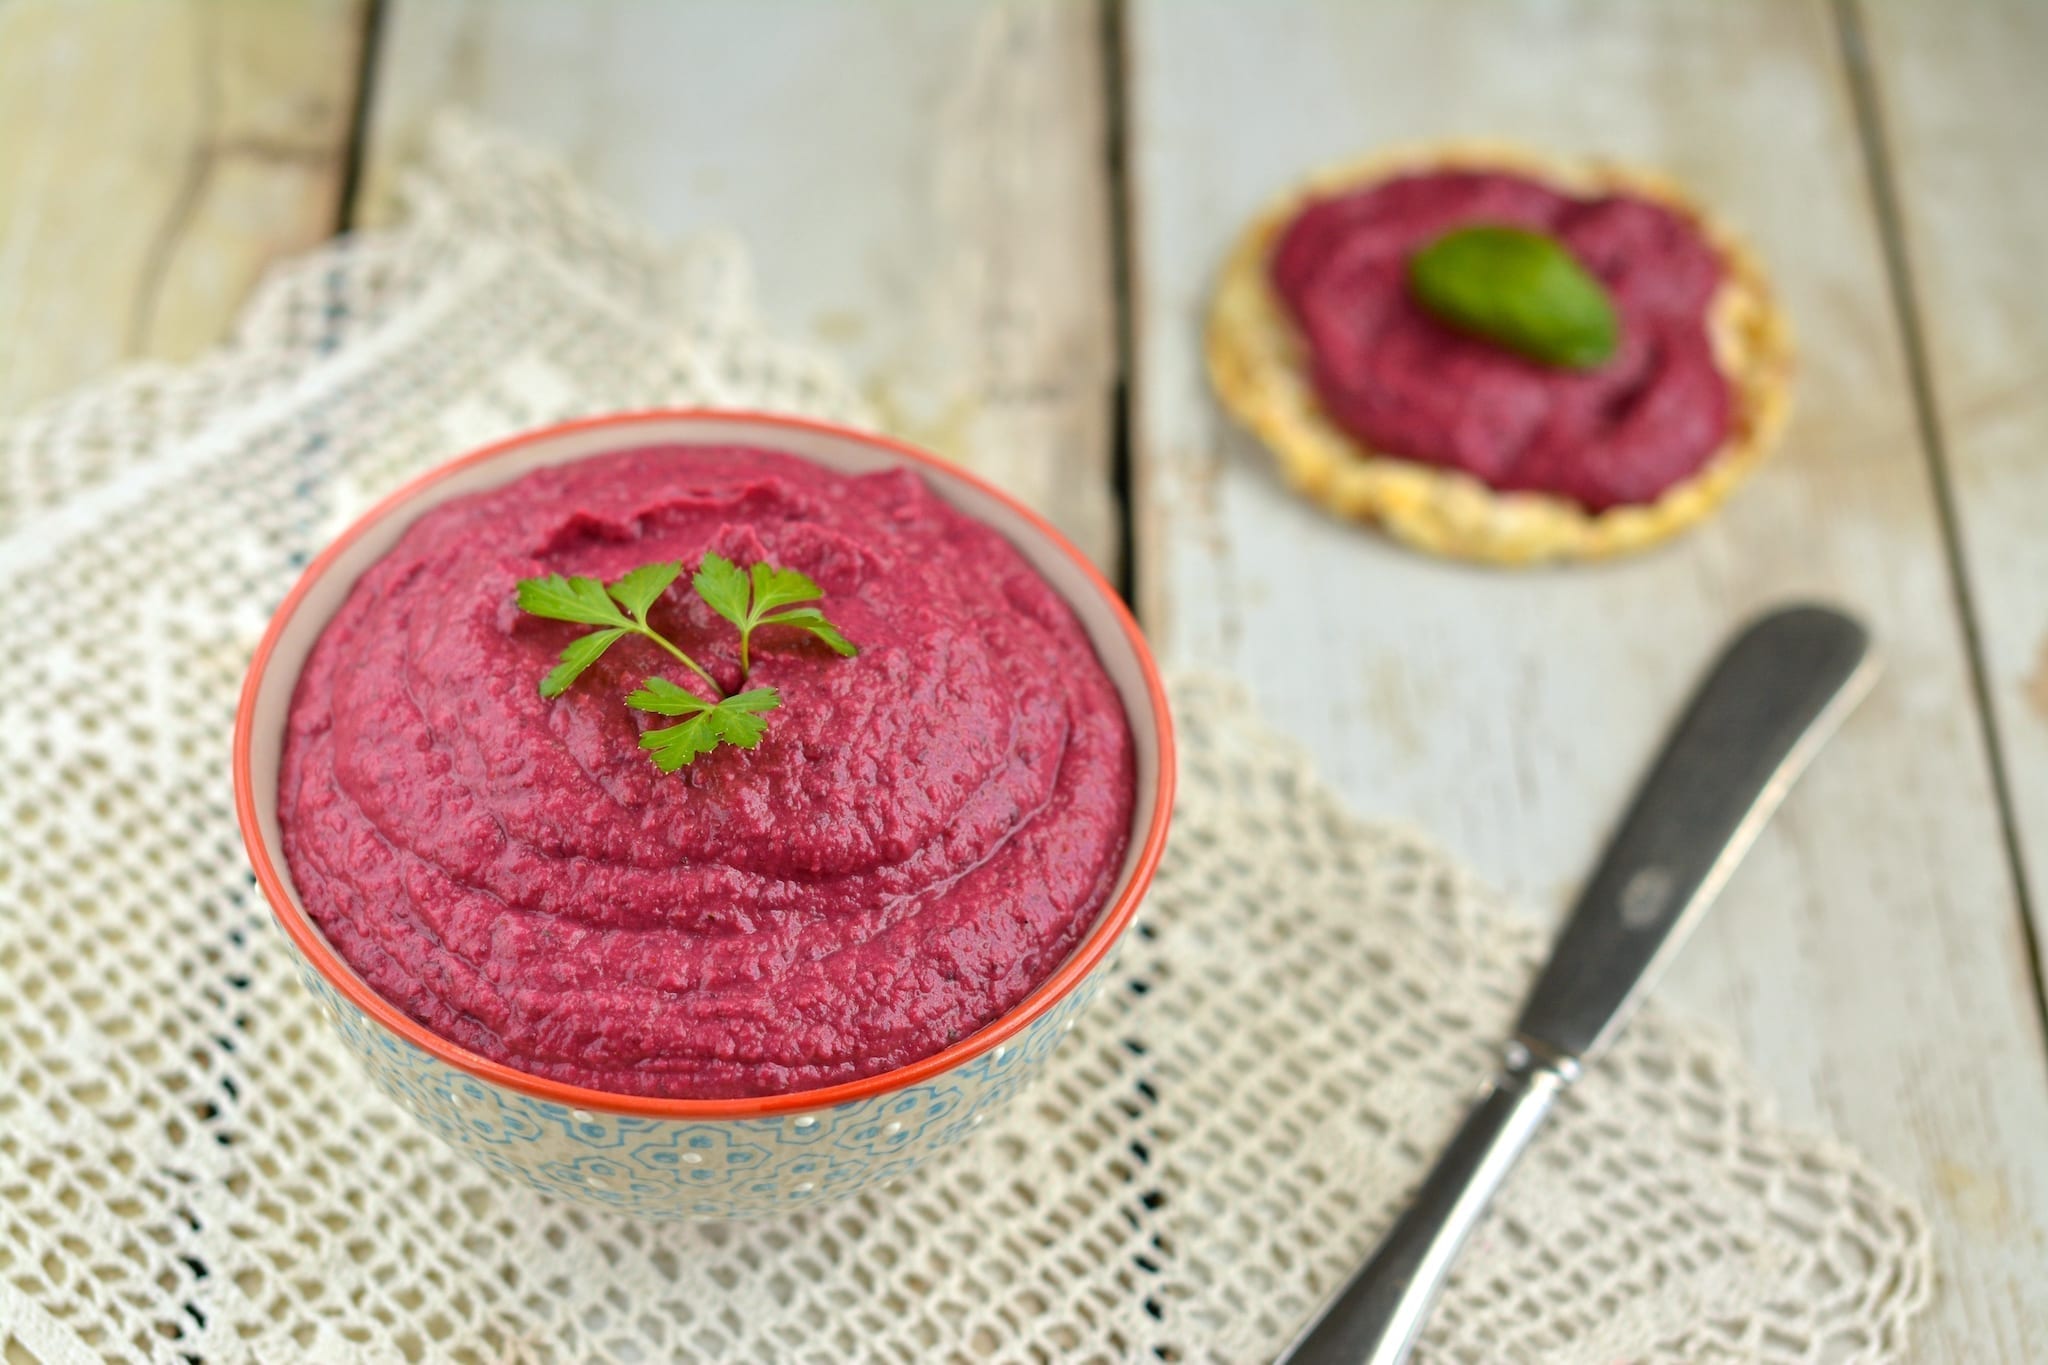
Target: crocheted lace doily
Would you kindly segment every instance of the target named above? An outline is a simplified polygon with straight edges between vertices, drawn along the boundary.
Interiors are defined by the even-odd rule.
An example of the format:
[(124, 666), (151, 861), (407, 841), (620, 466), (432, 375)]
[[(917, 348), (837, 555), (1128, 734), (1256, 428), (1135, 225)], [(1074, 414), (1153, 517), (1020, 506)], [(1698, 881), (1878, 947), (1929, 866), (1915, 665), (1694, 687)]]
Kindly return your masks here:
[[(675, 403), (733, 403), (861, 420), (860, 402), (829, 363), (761, 335), (751, 320), (741, 254), (715, 242), (667, 252), (530, 153), (461, 124), (444, 124), (414, 181), (409, 225), (298, 260), (266, 283), (231, 347), (190, 370), (143, 369), (0, 429), (0, 698), (0, 1324), (45, 1363), (152, 1360), (1257, 1360), (1270, 1356), (1385, 1225), (1485, 1073), (1538, 945), (1438, 852), (1412, 836), (1358, 823), (1223, 682), (1183, 678), (1173, 696), (1184, 742), (1183, 795), (1166, 864), (1109, 984), (1040, 1084), (963, 1151), (886, 1192), (783, 1223), (652, 1225), (555, 1206), (461, 1161), (364, 1085), (304, 991), (246, 869), (230, 807), (225, 753), (240, 671), (269, 611), (324, 538), (392, 481), (497, 434), (585, 411)], [(1729, 1056), (1651, 1010), (1565, 1104), (1466, 1255), (1423, 1348), (1430, 1361), (1838, 1361), (1900, 1358), (1931, 1278), (1918, 1215), (1838, 1145), (1778, 1130)]]

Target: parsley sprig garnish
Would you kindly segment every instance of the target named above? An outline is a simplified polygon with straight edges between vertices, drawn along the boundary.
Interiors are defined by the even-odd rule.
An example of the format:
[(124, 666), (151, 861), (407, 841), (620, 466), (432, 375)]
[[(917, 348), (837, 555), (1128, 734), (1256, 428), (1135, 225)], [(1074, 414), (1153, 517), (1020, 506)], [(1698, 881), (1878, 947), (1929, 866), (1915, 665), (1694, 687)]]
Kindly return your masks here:
[[(647, 638), (688, 668), (716, 697), (710, 700), (665, 678), (651, 676), (625, 700), (635, 710), (684, 719), (679, 724), (643, 732), (639, 742), (662, 772), (674, 772), (724, 742), (746, 750), (757, 746), (767, 727), (761, 716), (781, 705), (774, 687), (753, 688), (727, 696), (711, 673), (648, 623), (648, 611), (682, 573), (679, 562), (660, 562), (639, 567), (608, 584), (592, 577), (552, 575), (517, 582), (517, 605), (529, 615), (598, 627), (570, 642), (538, 687), (543, 698), (559, 697), (613, 645), (630, 635)], [(752, 634), (764, 626), (786, 626), (806, 631), (844, 658), (859, 651), (816, 607), (793, 605), (820, 600), (824, 592), (802, 572), (758, 563), (748, 573), (716, 553), (707, 553), (692, 579), (692, 587), (709, 607), (740, 630), (739, 663), (743, 682), (750, 671)]]
[(740, 629), (739, 661), (743, 676), (749, 669), (749, 646), (753, 631), (762, 626), (788, 626), (808, 631), (842, 657), (856, 655), (857, 649), (814, 607), (797, 607), (776, 613), (775, 608), (822, 599), (823, 593), (815, 582), (799, 571), (755, 563), (749, 575), (716, 553), (708, 553), (691, 581), (697, 593), (713, 610)]
[(627, 696), (627, 704), (641, 711), (668, 716), (687, 716), (681, 724), (648, 731), (640, 737), (641, 747), (650, 750), (657, 768), (671, 773), (724, 742), (747, 750), (756, 747), (767, 726), (759, 714), (778, 708), (780, 695), (770, 687), (753, 688), (712, 703), (658, 676), (646, 679), (643, 688)]
[(681, 572), (677, 562), (642, 565), (607, 586), (595, 578), (554, 575), (518, 581), (517, 602), (522, 611), (544, 618), (604, 627), (577, 639), (562, 651), (561, 662), (542, 679), (539, 692), (549, 699), (560, 695), (613, 644), (628, 634), (642, 635), (670, 653), (716, 691), (718, 684), (704, 668), (646, 622), (647, 611)]

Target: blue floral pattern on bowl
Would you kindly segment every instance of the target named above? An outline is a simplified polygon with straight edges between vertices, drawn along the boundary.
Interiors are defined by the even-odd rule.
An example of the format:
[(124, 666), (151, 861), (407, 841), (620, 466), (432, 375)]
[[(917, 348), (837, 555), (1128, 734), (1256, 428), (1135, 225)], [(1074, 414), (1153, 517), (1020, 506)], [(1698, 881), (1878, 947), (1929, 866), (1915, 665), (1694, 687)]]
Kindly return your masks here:
[(1033, 1079), (1095, 993), (1101, 966), (1019, 1035), (932, 1079), (844, 1104), (752, 1119), (681, 1121), (577, 1109), (532, 1097), (458, 1070), (377, 1024), (308, 967), (301, 974), (379, 1090), (457, 1150), (498, 1175), (547, 1195), (599, 1208), (658, 1218), (737, 1218), (789, 1212), (897, 1179), (938, 1151), (964, 1138)]

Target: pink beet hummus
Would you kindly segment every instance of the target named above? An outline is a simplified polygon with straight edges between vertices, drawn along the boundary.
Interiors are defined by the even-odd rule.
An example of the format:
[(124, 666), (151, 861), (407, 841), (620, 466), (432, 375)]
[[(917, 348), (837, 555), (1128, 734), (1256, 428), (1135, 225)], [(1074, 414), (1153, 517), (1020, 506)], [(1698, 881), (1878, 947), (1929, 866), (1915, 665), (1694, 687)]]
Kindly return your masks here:
[[(1271, 263), (1271, 280), (1305, 336), (1318, 401), (1336, 423), (1376, 452), (1464, 470), (1496, 489), (1555, 493), (1594, 511), (1650, 501), (1699, 470), (1727, 440), (1731, 419), (1731, 389), (1717, 365), (1707, 327), (1708, 308), (1723, 278), (1721, 259), (1693, 221), (1663, 204), (1626, 194), (1579, 199), (1522, 176), (1497, 172), (1448, 170), (1403, 176), (1313, 202), (1284, 230)], [(1539, 229), (1560, 239), (1611, 293), (1621, 326), (1618, 350), (1606, 363), (1585, 372), (1547, 367), (1441, 324), (1414, 300), (1406, 280), (1410, 257), (1445, 231), (1483, 224)]]
[[(1051, 973), (1091, 926), (1120, 872), (1135, 800), (1133, 747), (1122, 705), (1068, 606), (1002, 537), (950, 508), (908, 470), (848, 478), (787, 455), (752, 449), (662, 446), (553, 467), (429, 511), (356, 585), (310, 654), (291, 703), (278, 800), (285, 853), (304, 906), (338, 952), (385, 998), (436, 1033), (487, 1057), (556, 1081), (640, 1095), (718, 1099), (817, 1088), (909, 1064), (995, 1021)], [(795, 630), (759, 635), (749, 685), (775, 686), (783, 698), (758, 749), (720, 748), (670, 776), (635, 745), (640, 729), (671, 722), (627, 709), (622, 700), (647, 674), (689, 680), (651, 641), (624, 639), (560, 699), (543, 700), (536, 684), (580, 627), (526, 616), (515, 607), (515, 581), (552, 572), (610, 579), (646, 562), (681, 560), (685, 575), (652, 610), (653, 624), (735, 688), (737, 634), (689, 591), (688, 574), (711, 549), (744, 566), (763, 560), (807, 572), (826, 592), (821, 606), (862, 652), (844, 660)]]

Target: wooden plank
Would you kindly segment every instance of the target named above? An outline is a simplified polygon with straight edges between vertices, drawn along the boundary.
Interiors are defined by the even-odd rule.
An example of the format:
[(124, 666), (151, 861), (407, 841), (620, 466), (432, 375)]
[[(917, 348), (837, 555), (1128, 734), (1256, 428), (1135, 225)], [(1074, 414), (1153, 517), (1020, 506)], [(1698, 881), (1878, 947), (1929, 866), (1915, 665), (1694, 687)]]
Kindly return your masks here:
[(472, 0), (394, 0), (386, 19), (366, 179), (368, 216), (387, 214), (393, 171), (435, 108), (454, 103), (567, 155), (580, 176), (665, 236), (713, 227), (737, 230), (753, 251), (766, 318), (786, 335), (810, 335), (848, 359), (887, 427), (986, 473), (1044, 511), (1105, 567), (1118, 558), (1110, 431), (1116, 366), (1099, 22), (1093, 6), (1070, 4), (720, 3), (490, 4)]
[(2039, 929), (2048, 887), (2048, 529), (2048, 231), (2048, 178), (2041, 174), (2041, 138), (2048, 121), (2048, 7), (2031, 0), (2001, 0), (1960, 7), (1931, 7), (1908, 0), (1882, 0), (1865, 8), (1863, 22), (1882, 114), (1937, 417), (2013, 815), (2013, 824)]
[[(1731, 1028), (1792, 1121), (1834, 1129), (1922, 1200), (1936, 1228), (1942, 1291), (1912, 1358), (1968, 1363), (2029, 1358), (2048, 1335), (2048, 1080), (2044, 1048), (1963, 649), (1831, 14), (1822, 2), (1612, 7), (1584, 1), (1373, 6), (1309, 0), (1263, 5), (1136, 0), (1129, 31), (1135, 254), (1139, 601), (1170, 660), (1224, 666), (1250, 682), (1262, 711), (1294, 732), (1363, 811), (1418, 822), (1520, 898), (1551, 911), (1563, 904), (1698, 668), (1733, 624), (1764, 604), (1801, 595), (1847, 602), (1871, 621), (1890, 672), (1776, 820), (1665, 990), (1684, 1008)], [(1712, 522), (1670, 548), (1610, 567), (1515, 574), (1474, 570), (1422, 558), (1324, 516), (1282, 490), (1261, 452), (1222, 418), (1201, 375), (1197, 327), (1214, 270), (1240, 223), (1307, 169), (1393, 141), (1507, 133), (1560, 149), (1604, 152), (1666, 167), (1749, 232), (1774, 270), (1804, 339), (1798, 410), (1783, 453)]]
[(29, 0), (0, 7), (0, 415), (100, 375), (123, 359), (187, 359), (222, 339), (252, 284), (269, 261), (315, 244), (333, 231), (349, 136), (363, 19), (362, 0), (320, 0), (288, 7), (257, 0), (145, 6)]

